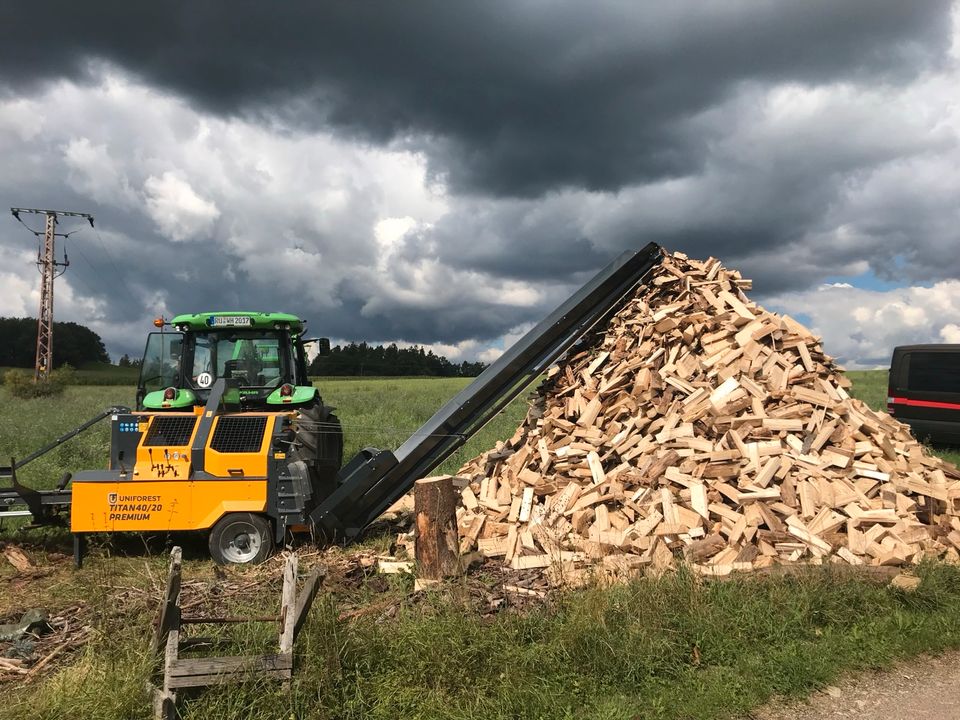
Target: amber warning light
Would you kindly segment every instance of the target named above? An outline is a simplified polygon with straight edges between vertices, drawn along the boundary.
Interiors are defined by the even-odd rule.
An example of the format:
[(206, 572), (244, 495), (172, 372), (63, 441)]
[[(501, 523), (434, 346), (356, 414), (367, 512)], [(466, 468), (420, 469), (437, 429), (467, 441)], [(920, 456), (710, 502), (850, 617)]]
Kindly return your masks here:
[(166, 324), (164, 318), (161, 316), (158, 317), (153, 320), (153, 324), (158, 328), (161, 328)]

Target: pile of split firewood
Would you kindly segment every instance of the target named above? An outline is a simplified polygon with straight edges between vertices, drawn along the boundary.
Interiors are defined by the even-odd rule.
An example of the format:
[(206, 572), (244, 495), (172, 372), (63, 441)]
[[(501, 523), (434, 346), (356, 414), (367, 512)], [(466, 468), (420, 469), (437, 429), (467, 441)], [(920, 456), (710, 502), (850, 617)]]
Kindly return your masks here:
[(842, 371), (821, 349), (820, 340), (793, 319), (765, 311), (742, 294), (751, 284), (713, 258), (702, 263), (677, 254), (667, 257), (622, 309), (550, 371), (526, 418), (511, 439), (467, 463), (458, 474), (462, 506), (457, 510), (462, 552), (477, 550), (514, 568), (546, 568), (558, 581), (581, 579), (586, 572), (624, 573), (646, 568), (662, 570), (682, 558), (701, 573), (716, 575), (796, 561), (900, 566), (934, 555), (957, 559), (960, 546), (960, 471), (927, 453), (904, 425), (850, 397)]

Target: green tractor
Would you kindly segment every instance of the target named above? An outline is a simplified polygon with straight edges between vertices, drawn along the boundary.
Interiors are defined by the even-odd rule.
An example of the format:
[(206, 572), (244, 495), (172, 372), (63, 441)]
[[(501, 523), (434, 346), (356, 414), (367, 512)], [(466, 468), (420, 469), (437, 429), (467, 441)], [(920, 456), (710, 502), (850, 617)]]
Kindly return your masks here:
[(308, 378), (305, 345), (316, 342), (320, 354), (328, 354), (330, 345), (327, 338), (303, 339), (304, 322), (294, 315), (282, 313), (234, 312), (209, 312), (179, 315), (167, 321), (160, 317), (153, 322), (160, 330), (149, 334), (142, 362), (137, 394), (137, 410), (148, 412), (197, 412), (205, 406), (214, 383), (221, 378), (227, 380), (227, 389), (223, 396), (223, 406), (235, 413), (292, 412), (296, 415), (289, 447), (291, 453), (303, 461), (316, 489), (324, 496), (334, 489), (337, 475), (342, 463), (343, 440), (340, 422)]

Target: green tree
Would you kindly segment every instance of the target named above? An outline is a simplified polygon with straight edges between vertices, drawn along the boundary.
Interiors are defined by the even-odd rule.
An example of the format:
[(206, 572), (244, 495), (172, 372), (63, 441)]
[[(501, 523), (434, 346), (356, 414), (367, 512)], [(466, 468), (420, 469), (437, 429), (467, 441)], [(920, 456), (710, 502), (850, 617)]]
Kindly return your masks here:
[[(93, 362), (109, 363), (109, 357), (100, 337), (87, 327), (71, 322), (55, 322), (53, 327), (54, 343), (53, 366), (58, 367), (66, 364), (77, 367)], [(32, 318), (14, 318), (0, 317), (0, 366), (32, 368), (35, 364), (37, 336), (37, 320)]]
[(339, 376), (436, 376), (443, 377), (464, 376), (473, 377), (487, 367), (482, 363), (463, 362), (456, 364), (419, 346), (400, 349), (396, 344), (371, 346), (364, 342), (352, 342), (346, 345), (332, 347), (328, 355), (316, 357), (310, 364), (309, 372), (314, 375)]

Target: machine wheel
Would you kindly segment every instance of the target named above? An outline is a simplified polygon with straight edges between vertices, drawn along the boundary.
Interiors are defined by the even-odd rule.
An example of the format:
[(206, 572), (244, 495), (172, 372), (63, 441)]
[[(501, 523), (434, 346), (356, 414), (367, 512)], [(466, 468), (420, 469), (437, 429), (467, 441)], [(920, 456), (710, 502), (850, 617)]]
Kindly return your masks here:
[(342, 464), (343, 450), (343, 437), (339, 419), (319, 400), (299, 410), (300, 415), (292, 448), (293, 453), (297, 458), (305, 462), (315, 483), (323, 495), (329, 494), (335, 487), (336, 476)]
[(269, 558), (273, 551), (273, 532), (269, 521), (263, 516), (250, 513), (231, 513), (222, 517), (214, 526), (209, 537), (209, 552), (215, 562), (222, 565), (231, 564), (258, 564)]

